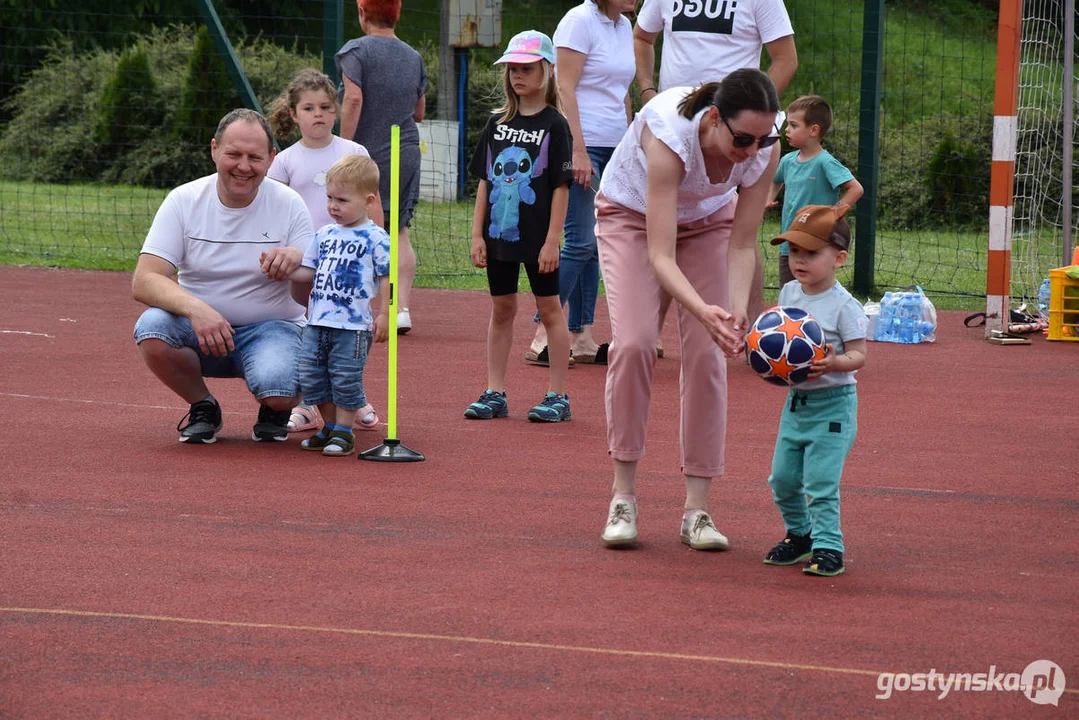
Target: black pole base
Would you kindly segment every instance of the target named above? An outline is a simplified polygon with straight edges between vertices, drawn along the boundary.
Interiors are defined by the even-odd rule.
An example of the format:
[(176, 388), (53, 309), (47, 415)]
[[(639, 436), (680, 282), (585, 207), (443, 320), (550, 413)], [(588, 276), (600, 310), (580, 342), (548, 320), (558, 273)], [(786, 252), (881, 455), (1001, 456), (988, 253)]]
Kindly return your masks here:
[(381, 445), (364, 451), (358, 454), (357, 459), (380, 462), (418, 462), (426, 460), (424, 455), (401, 444), (400, 440), (387, 438)]

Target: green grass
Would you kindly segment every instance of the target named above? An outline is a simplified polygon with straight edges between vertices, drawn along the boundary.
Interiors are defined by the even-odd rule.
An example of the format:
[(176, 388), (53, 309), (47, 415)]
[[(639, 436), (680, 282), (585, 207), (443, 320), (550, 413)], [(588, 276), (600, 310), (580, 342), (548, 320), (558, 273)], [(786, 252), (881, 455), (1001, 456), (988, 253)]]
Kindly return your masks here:
[[(55, 185), (6, 181), (0, 183), (0, 263), (129, 271), (133, 269), (142, 243), (166, 191), (126, 186), (88, 185)], [(917, 281), (941, 308), (978, 309), (984, 305), (986, 242), (983, 235), (950, 231), (920, 232), (909, 231), (895, 232), (880, 228), (877, 236), (876, 298), (887, 289), (900, 288)], [(486, 290), (485, 273), (472, 267), (469, 258), (472, 203), (420, 203), (413, 225), (412, 238), (419, 260), (417, 286)], [(766, 241), (778, 232), (777, 214), (768, 215), (759, 236), (765, 256), (766, 283), (769, 299), (775, 299), (778, 282), (775, 251)], [(852, 287), (853, 259), (838, 275), (845, 286)]]
[(36, 265), (114, 270), (131, 270), (140, 248), (165, 191), (126, 186), (84, 185), (60, 185), (24, 182), (0, 182), (0, 262)]

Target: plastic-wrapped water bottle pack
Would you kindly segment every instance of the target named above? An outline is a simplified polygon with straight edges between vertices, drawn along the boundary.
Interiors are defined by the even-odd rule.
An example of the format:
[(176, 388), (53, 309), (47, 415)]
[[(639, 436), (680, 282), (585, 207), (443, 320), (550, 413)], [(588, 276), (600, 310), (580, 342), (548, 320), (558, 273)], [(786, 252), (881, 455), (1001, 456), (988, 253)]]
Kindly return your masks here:
[[(935, 341), (936, 312), (931, 302), (918, 287), (916, 291), (898, 292), (886, 292), (879, 304), (879, 308), (872, 308), (867, 304), (867, 312), (870, 316), (870, 332), (868, 339), (881, 342), (888, 342), (904, 344), (914, 344)], [(872, 310), (877, 310), (878, 314), (873, 323)]]

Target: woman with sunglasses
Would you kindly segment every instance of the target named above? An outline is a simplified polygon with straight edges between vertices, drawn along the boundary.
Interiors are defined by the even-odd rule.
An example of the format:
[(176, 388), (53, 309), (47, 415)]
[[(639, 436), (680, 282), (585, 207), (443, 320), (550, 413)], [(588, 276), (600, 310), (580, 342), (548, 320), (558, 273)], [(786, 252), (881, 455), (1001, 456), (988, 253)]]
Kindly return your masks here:
[(687, 489), (680, 541), (697, 550), (725, 550), (729, 545), (706, 510), (711, 478), (723, 475), (727, 396), (726, 357), (740, 353), (748, 322), (746, 311), (755, 263), (755, 242), (780, 154), (774, 150), (778, 96), (770, 77), (755, 68), (732, 72), (720, 83), (709, 83), (695, 89), (673, 88), (656, 96), (642, 109), (614, 152), (596, 198), (597, 240), (609, 309), (612, 333), (606, 389), (609, 452), (614, 462), (613, 496), (602, 538), (609, 547), (632, 546), (637, 539), (636, 469), (644, 450), (658, 335), (657, 324), (661, 288), (677, 300), (681, 355), (681, 465)]

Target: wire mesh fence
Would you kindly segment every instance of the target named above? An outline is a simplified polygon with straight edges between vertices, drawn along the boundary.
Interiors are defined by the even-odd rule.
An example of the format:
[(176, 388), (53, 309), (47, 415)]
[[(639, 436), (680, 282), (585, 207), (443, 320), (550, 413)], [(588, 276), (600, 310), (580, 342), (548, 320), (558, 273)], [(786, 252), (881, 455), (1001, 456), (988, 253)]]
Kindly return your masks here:
[[(104, 0), (87, 0), (71, 10), (12, 0), (0, 0), (0, 74), (0, 261), (120, 268), (132, 268), (154, 213), (168, 189), (213, 171), (208, 145), (219, 117), (243, 103), (197, 4), (181, 0), (139, 0), (120, 9)], [(979, 0), (950, 0), (934, 5), (897, 0), (886, 5), (880, 116), (878, 214), (876, 220), (875, 283), (881, 289), (916, 284), (975, 306), (984, 295), (996, 21), (992, 4)], [(418, 258), (417, 278), (420, 283), (467, 287), (484, 285), (468, 258), (474, 183), (462, 170), (490, 110), (500, 104), (501, 77), (492, 64), (498, 49), (462, 50), (456, 63), (440, 69), (441, 0), (405, 0), (397, 34), (421, 53), (428, 73), (427, 114), (420, 127), (422, 189), (411, 233)], [(796, 36), (800, 66), (782, 102), (810, 92), (824, 96), (833, 106), (835, 123), (824, 144), (846, 166), (857, 169), (860, 115), (863, 3), (859, 0), (790, 0), (787, 4)], [(302, 68), (324, 68), (326, 3), (321, 0), (218, 0), (213, 4), (255, 98), (264, 109)], [(503, 0), (501, 41), (532, 27), (551, 34), (574, 0)], [(774, 249), (766, 242), (778, 227), (778, 214), (769, 214), (760, 234), (769, 287), (777, 286)], [(454, 72), (458, 109), (439, 108), (438, 84), (441, 72)], [(344, 7), (344, 41), (361, 35), (354, 5)], [(1033, 258), (1029, 274), (1037, 278), (1049, 265), (1049, 255)]]

